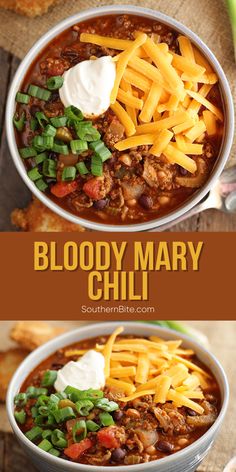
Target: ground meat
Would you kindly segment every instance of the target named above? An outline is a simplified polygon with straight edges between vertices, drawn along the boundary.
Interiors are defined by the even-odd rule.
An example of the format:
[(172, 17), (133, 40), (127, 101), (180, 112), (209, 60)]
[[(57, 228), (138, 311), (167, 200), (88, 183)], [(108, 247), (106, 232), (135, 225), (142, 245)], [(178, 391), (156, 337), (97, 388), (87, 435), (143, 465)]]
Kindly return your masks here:
[(125, 130), (124, 126), (120, 123), (116, 116), (114, 117), (111, 122), (104, 136), (104, 141), (109, 148), (114, 149), (114, 145), (119, 141), (123, 139)]
[(147, 184), (151, 187), (155, 187), (164, 190), (169, 190), (174, 187), (174, 171), (173, 167), (169, 164), (159, 161), (153, 156), (149, 155), (149, 156), (145, 157), (143, 174), (142, 175)]
[(46, 75), (47, 76), (56, 76), (61, 75), (63, 74), (65, 70), (69, 69), (70, 65), (70, 62), (62, 58), (55, 58), (49, 57), (40, 63), (40, 67), (41, 73)]

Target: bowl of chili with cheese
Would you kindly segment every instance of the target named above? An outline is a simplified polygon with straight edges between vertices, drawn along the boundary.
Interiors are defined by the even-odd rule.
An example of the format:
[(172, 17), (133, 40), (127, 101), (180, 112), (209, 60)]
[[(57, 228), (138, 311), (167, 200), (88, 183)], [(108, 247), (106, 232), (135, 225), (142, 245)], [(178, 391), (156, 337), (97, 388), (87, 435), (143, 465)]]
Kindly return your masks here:
[(38, 468), (43, 471), (98, 471), (103, 467), (110, 471), (117, 467), (122, 470), (174, 472), (194, 471), (209, 449), (224, 417), (228, 400), (228, 383), (222, 368), (214, 357), (194, 341), (181, 334), (181, 339), (172, 331), (139, 323), (125, 322), (122, 327), (117, 323), (104, 323), (89, 326), (61, 336), (38, 349), (27, 358), (16, 373), (8, 392), (7, 408), (11, 424), (18, 439)]
[(232, 99), (226, 77), (215, 57), (198, 37), (184, 26), (160, 13), (139, 7), (113, 6), (89, 10), (67, 19), (44, 35), (32, 48), (17, 71), (11, 87), (7, 108), (7, 130), (9, 146), (17, 168), (27, 185), (40, 200), (61, 216), (95, 230), (120, 231), (148, 230), (166, 224), (185, 213), (205, 196), (221, 172), (229, 154), (233, 133), (233, 110)]

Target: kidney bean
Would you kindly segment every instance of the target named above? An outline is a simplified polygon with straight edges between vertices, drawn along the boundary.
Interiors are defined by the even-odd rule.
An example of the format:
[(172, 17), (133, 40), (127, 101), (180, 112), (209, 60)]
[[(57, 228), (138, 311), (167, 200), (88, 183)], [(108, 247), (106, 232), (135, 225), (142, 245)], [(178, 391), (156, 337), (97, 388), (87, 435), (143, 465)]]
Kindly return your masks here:
[(148, 209), (147, 210), (152, 208), (153, 204), (153, 200), (151, 196), (144, 194), (139, 198), (139, 203), (144, 209)]
[(188, 174), (188, 171), (187, 170), (180, 166), (179, 165), (179, 170), (180, 174), (184, 176)]
[(36, 113), (36, 112), (40, 112), (43, 110), (39, 107), (41, 106), (35, 105), (33, 104), (30, 108), (30, 112), (33, 117)]
[(101, 210), (105, 208), (108, 202), (108, 199), (103, 199), (101, 200), (95, 201), (93, 204), (94, 208), (97, 210)]
[(113, 415), (114, 420), (117, 421), (121, 420), (123, 416), (123, 412), (120, 410), (116, 410)]
[(112, 461), (117, 462), (121, 462), (124, 458), (126, 454), (126, 451), (124, 449), (120, 448), (116, 448), (112, 453), (111, 458)]
[(195, 411), (189, 408), (187, 408), (187, 414), (190, 416), (196, 416), (197, 414)]
[(169, 442), (167, 441), (162, 440), (158, 441), (158, 442), (156, 446), (159, 451), (166, 453), (171, 453), (174, 448), (174, 446)]

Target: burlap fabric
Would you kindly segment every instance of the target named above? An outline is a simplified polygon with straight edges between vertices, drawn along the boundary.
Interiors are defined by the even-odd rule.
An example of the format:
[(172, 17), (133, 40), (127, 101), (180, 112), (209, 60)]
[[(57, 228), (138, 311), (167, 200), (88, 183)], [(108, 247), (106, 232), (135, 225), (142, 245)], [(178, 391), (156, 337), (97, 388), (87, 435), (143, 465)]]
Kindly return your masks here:
[[(236, 455), (236, 435), (235, 431), (236, 417), (236, 404), (235, 400), (236, 396), (235, 367), (235, 356), (236, 350), (235, 346), (236, 332), (236, 322), (219, 321), (201, 321), (197, 322), (188, 322), (199, 329), (208, 336), (211, 350), (223, 365), (229, 379), (231, 397), (227, 414), (220, 433), (215, 443), (213, 448), (209, 454), (198, 469), (198, 472), (223, 472), (225, 465), (233, 455)], [(12, 345), (8, 340), (8, 335), (12, 322), (1, 322), (0, 343), (2, 349), (6, 348)], [(10, 431), (10, 427), (7, 421), (6, 415), (4, 407), (0, 407), (0, 431)], [(66, 329), (71, 329), (77, 327), (85, 322), (62, 322)]]

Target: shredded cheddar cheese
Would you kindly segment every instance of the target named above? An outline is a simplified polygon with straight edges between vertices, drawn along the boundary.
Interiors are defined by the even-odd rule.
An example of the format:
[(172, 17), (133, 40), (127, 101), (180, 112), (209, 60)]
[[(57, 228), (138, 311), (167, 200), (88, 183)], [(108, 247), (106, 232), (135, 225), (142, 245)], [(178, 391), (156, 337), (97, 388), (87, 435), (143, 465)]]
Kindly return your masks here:
[[(149, 395), (153, 396), (153, 402), (157, 404), (163, 404), (168, 401), (172, 403), (179, 408), (184, 406), (190, 408), (199, 414), (203, 414), (203, 408), (199, 402), (205, 398), (204, 391), (208, 391), (211, 384), (214, 384), (214, 380), (208, 372), (190, 360), (194, 355), (194, 350), (182, 348), (182, 340), (165, 340), (155, 336), (151, 336), (147, 339), (130, 337), (119, 337), (123, 332), (123, 327), (118, 327), (111, 335), (105, 344), (96, 344), (95, 349), (103, 354), (105, 359), (105, 369), (106, 387), (118, 393), (120, 402), (128, 402)], [(64, 352), (67, 357), (85, 354), (86, 350), (70, 349)]]
[(137, 30), (133, 34), (134, 39), (125, 40), (93, 34), (82, 33), (79, 37), (81, 41), (95, 44), (116, 50), (118, 54), (112, 58), (116, 67), (116, 79), (111, 95), (111, 108), (125, 128), (126, 139), (115, 144), (115, 148), (120, 151), (143, 145), (150, 146), (149, 152), (158, 159), (163, 153), (170, 164), (178, 164), (191, 173), (195, 173), (197, 169), (193, 156), (203, 156), (203, 146), (199, 144), (204, 138), (206, 131), (210, 137), (217, 133), (217, 120), (223, 121), (223, 112), (207, 97), (214, 84), (218, 82), (218, 78), (208, 61), (186, 36), (179, 35), (178, 39), (180, 54), (172, 52), (167, 43), (159, 43), (155, 38)]

